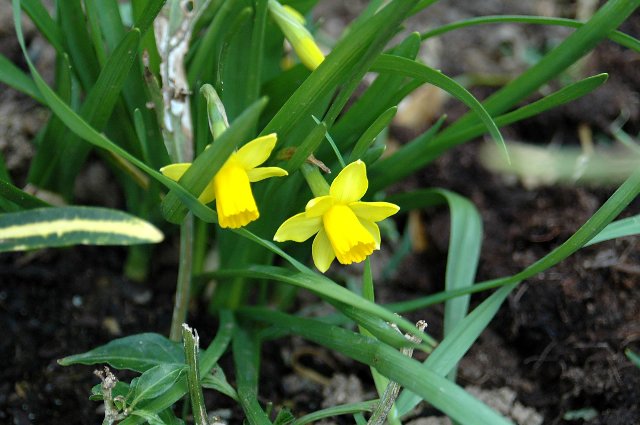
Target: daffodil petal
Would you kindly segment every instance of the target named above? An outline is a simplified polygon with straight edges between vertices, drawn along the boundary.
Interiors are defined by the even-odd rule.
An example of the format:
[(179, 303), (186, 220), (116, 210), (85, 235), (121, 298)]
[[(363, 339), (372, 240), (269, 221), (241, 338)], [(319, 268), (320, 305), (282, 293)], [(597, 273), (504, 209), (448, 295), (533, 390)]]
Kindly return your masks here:
[(281, 242), (291, 240), (297, 242), (302, 242), (308, 239), (320, 230), (322, 226), (322, 221), (321, 217), (307, 217), (305, 213), (300, 213), (288, 219), (279, 227), (273, 239), (278, 242)]
[(348, 204), (348, 206), (353, 210), (357, 217), (374, 222), (377, 222), (397, 213), (399, 211), (399, 207), (394, 204), (386, 202), (363, 202), (359, 201)]
[(240, 148), (235, 154), (236, 158), (245, 170), (249, 170), (254, 168), (265, 162), (271, 154), (277, 142), (277, 137), (276, 133), (272, 133), (265, 136), (259, 137), (249, 142)]
[[(184, 174), (191, 165), (191, 163), (175, 163), (161, 168), (160, 171), (162, 174), (175, 181), (179, 181), (179, 180)], [(207, 204), (211, 202), (215, 199), (215, 193), (213, 179), (205, 188), (198, 198), (203, 204)]]
[(249, 169), (247, 172), (250, 182), (255, 182), (263, 180), (268, 178), (275, 177), (287, 176), (288, 172), (282, 168), (276, 167), (256, 167), (258, 168)]
[(334, 197), (338, 202), (346, 204), (358, 201), (364, 196), (368, 188), (368, 182), (366, 174), (366, 166), (361, 160), (357, 160), (344, 168), (338, 175), (332, 183), (330, 189), (330, 195)]
[(380, 249), (381, 239), (380, 231), (378, 225), (372, 221), (364, 219), (358, 219), (363, 226), (373, 237), (376, 244), (374, 249), (378, 250)]
[(333, 198), (329, 195), (325, 195), (311, 199), (306, 205), (305, 210), (307, 217), (317, 217), (321, 216), (332, 206), (334, 202)]
[(322, 273), (326, 272), (335, 258), (335, 254), (332, 246), (324, 229), (322, 228), (314, 239), (312, 246), (312, 255), (315, 266)]
[(174, 163), (176, 164), (171, 164), (161, 168), (160, 172), (167, 177), (177, 182), (184, 174), (191, 165), (191, 163)]
[(259, 212), (252, 192), (247, 174), (243, 167), (231, 157), (225, 163), (218, 172), (213, 180), (216, 202), (216, 208), (218, 215), (218, 221), (221, 227), (226, 228), (237, 228), (242, 227), (259, 218)]

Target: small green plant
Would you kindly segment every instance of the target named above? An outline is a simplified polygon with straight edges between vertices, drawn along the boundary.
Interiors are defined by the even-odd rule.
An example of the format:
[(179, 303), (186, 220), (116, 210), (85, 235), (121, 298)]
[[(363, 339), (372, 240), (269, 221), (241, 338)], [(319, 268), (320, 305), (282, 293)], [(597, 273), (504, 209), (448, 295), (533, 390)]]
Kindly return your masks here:
[[(458, 22), (429, 32), (407, 34), (399, 43), (391, 43), (406, 20), (437, 2), (433, 0), (371, 0), (334, 45), (319, 47), (306, 20), (318, 0), (129, 0), (57, 0), (52, 15), (39, 0), (12, 0), (15, 27), (29, 68), (29, 75), (0, 55), (0, 81), (25, 93), (52, 110), (52, 116), (35, 140), (36, 151), (27, 180), (36, 187), (60, 194), (69, 205), (74, 203), (72, 187), (92, 151), (110, 166), (125, 195), (127, 212), (74, 206), (54, 207), (16, 187), (0, 160), (0, 251), (21, 250), (77, 244), (132, 244), (160, 242), (163, 231), (180, 233), (179, 271), (172, 324), (168, 337), (153, 333), (128, 336), (59, 361), (63, 365), (104, 365), (140, 373), (131, 382), (119, 382), (108, 368), (98, 373), (103, 382), (92, 390), (91, 398), (105, 403), (105, 424), (180, 424), (188, 418), (198, 425), (210, 423), (202, 391), (217, 391), (238, 402), (249, 424), (304, 424), (336, 415), (353, 415), (357, 423), (398, 424), (423, 400), (459, 423), (496, 425), (510, 422), (455, 384), (456, 365), (488, 325), (510, 292), (522, 281), (551, 267), (588, 244), (640, 232), (638, 216), (610, 224), (640, 192), (640, 171), (633, 172), (603, 206), (565, 243), (517, 274), (474, 284), (483, 235), (480, 215), (470, 200), (443, 188), (429, 188), (388, 196), (386, 189), (424, 167), (452, 147), (489, 132), (501, 156), (509, 155), (498, 129), (576, 99), (606, 83), (604, 73), (573, 82), (527, 105), (516, 107), (607, 38), (640, 53), (640, 41), (614, 30), (640, 5), (640, 0), (610, 0), (587, 22), (535, 17), (488, 17)], [(576, 32), (482, 103), (457, 81), (415, 59), (422, 41), (458, 27), (508, 21), (575, 27)], [(258, 401), (261, 343), (293, 333), (369, 366), (380, 398), (348, 405), (334, 406), (303, 416), (280, 409), (276, 418)], [(447, 205), (451, 213), (451, 231), (444, 292), (388, 306), (376, 304), (371, 264), (374, 251), (395, 246), (387, 239), (393, 215), (440, 205)], [(444, 116), (423, 133), (388, 156), (384, 156), (387, 130), (400, 101), (422, 84), (436, 85), (470, 108), (470, 113), (444, 127)], [(214, 278), (217, 283), (210, 310), (219, 320), (218, 330), (204, 329), (214, 340), (200, 351), (198, 333), (185, 325), (192, 288)], [(47, 85), (30, 59), (21, 26), (24, 12), (58, 54), (54, 85)], [(444, 339), (437, 341), (400, 314), (444, 302)], [(330, 323), (292, 308), (297, 290), (310, 291), (341, 314)], [(125, 269), (131, 278), (145, 279), (151, 247), (134, 245)], [(357, 285), (345, 286), (333, 271), (353, 263), (365, 264)], [(470, 293), (496, 290), (470, 313)], [(353, 94), (368, 72), (377, 77), (359, 97)], [(225, 372), (217, 363), (226, 352), (233, 356), (234, 370)], [(217, 252), (216, 269), (205, 268), (205, 256)], [(411, 357), (415, 349), (429, 354), (422, 364)], [(298, 245), (314, 236), (313, 244)]]

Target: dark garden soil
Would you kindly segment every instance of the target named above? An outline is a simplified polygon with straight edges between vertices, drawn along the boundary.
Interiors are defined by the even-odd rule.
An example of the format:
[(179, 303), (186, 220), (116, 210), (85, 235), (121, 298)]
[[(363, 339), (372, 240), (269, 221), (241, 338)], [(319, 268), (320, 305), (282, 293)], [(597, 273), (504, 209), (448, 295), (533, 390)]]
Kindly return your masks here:
[[(544, 424), (640, 425), (640, 373), (623, 354), (626, 347), (640, 353), (640, 238), (632, 237), (587, 247), (557, 266), (522, 283), (511, 295), (492, 323), (462, 361), (458, 374), (458, 383), (482, 395), (489, 391), (513, 393), (509, 401), (544, 418)], [(177, 265), (177, 240), (173, 234), (154, 251), (150, 275), (146, 283), (129, 282), (122, 273), (127, 251), (119, 248), (86, 247), (0, 255), (0, 329), (6, 332), (0, 340), (0, 424), (94, 424), (102, 421), (101, 405), (88, 400), (89, 389), (98, 382), (91, 367), (60, 367), (55, 360), (99, 346), (115, 338), (142, 332), (168, 333)], [(490, 173), (477, 161), (480, 141), (452, 150), (394, 190), (400, 191), (419, 186), (447, 188), (471, 199), (482, 214), (485, 235), (477, 281), (516, 273), (553, 249), (577, 230), (613, 192), (614, 188), (552, 185), (527, 189), (519, 182)], [(265, 344), (261, 380), (261, 401), (292, 408), (298, 415), (328, 405), (374, 397), (367, 368), (298, 338)], [(596, 134), (608, 135), (607, 126), (624, 108), (631, 118), (625, 129), (632, 135), (640, 132), (640, 58), (610, 44), (603, 44), (583, 67), (584, 73), (611, 72), (611, 81), (589, 97), (505, 130), (506, 139), (547, 145), (553, 138), (565, 145), (578, 144), (577, 127), (585, 124)], [(424, 210), (419, 219), (428, 248), (409, 254), (393, 278), (377, 282), (379, 301), (386, 302), (415, 298), (442, 290), (447, 250), (449, 215), (445, 208)], [(193, 302), (189, 322), (199, 331), (204, 346), (214, 336), (216, 321), (207, 314), (203, 303)], [(43, 112), (27, 99), (2, 88), (0, 107), (4, 112), (18, 109), (26, 116), (41, 117)], [(240, 413), (230, 400), (208, 393), (208, 408), (238, 424)], [(431, 335), (441, 337), (442, 310), (440, 306), (408, 314), (411, 319), (427, 319)], [(27, 141), (38, 128), (15, 124), (12, 129)], [(10, 131), (0, 125), (6, 133), (0, 136), (2, 153), (26, 151), (4, 142)], [(24, 179), (24, 162), (13, 153), (15, 179)], [(635, 36), (640, 35), (640, 17), (636, 16), (624, 29)], [(465, 110), (451, 101), (443, 109), (453, 118)], [(19, 61), (16, 50), (0, 39), (4, 54)], [(439, 414), (425, 405), (415, 412), (416, 418)], [(401, 142), (409, 139), (411, 130), (396, 128), (394, 133)], [(639, 214), (640, 200), (635, 200), (623, 215)], [(233, 382), (232, 367), (228, 358), (221, 364)], [(472, 308), (488, 295), (480, 293), (472, 298)], [(484, 98), (491, 90), (478, 89), (475, 94)], [(122, 380), (132, 377), (125, 373), (117, 373)], [(102, 198), (85, 196), (89, 203)]]

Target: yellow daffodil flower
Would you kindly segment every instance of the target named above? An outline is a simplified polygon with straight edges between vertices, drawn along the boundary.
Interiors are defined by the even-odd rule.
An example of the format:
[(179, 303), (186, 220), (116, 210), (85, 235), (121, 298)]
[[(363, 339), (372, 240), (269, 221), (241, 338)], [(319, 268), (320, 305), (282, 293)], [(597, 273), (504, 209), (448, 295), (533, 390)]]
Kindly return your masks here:
[(315, 265), (323, 273), (328, 269), (335, 258), (342, 264), (360, 263), (375, 250), (380, 248), (380, 231), (376, 223), (398, 212), (399, 206), (386, 202), (364, 202), (360, 201), (368, 189), (368, 183), (365, 164), (359, 160), (348, 165), (340, 172), (331, 185), (328, 195), (316, 197), (308, 202), (303, 213), (295, 215), (284, 222), (276, 232), (274, 240), (280, 242), (290, 240), (301, 243), (317, 233), (312, 246), (312, 254)]
[[(277, 141), (277, 137), (275, 133), (257, 138), (243, 146), (231, 155), (199, 196), (199, 200), (205, 204), (216, 200), (216, 207), (220, 226), (224, 228), (239, 228), (259, 218), (259, 212), (251, 188), (250, 183), (272, 177), (287, 176), (287, 171), (278, 167), (257, 167), (268, 159)], [(177, 182), (191, 165), (190, 163), (176, 163), (162, 168), (160, 172)]]

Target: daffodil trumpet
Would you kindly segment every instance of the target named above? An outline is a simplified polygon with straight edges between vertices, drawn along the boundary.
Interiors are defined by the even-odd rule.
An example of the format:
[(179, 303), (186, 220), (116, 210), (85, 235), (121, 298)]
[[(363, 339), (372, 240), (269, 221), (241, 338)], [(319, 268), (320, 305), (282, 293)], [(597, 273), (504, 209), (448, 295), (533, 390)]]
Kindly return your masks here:
[(368, 183), (365, 163), (359, 160), (346, 166), (333, 181), (329, 189), (329, 194), (315, 197), (308, 202), (304, 212), (295, 215), (284, 222), (275, 233), (274, 240), (278, 242), (289, 241), (302, 242), (315, 235), (312, 247), (312, 255), (315, 266), (324, 273), (336, 258), (342, 264), (360, 263), (376, 250), (380, 249), (381, 238), (379, 228), (376, 223), (398, 212), (399, 206), (386, 202), (365, 202), (361, 201), (368, 188)]
[[(273, 133), (252, 140), (240, 148), (231, 155), (207, 185), (199, 196), (199, 200), (205, 204), (215, 201), (219, 224), (222, 228), (240, 228), (259, 218), (259, 211), (254, 198), (250, 184), (267, 178), (285, 176), (289, 173), (280, 167), (258, 167), (268, 159), (276, 144), (277, 140), (277, 134)], [(159, 171), (177, 182), (191, 165), (191, 163), (176, 163), (164, 167)]]

